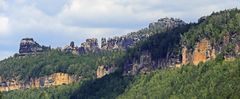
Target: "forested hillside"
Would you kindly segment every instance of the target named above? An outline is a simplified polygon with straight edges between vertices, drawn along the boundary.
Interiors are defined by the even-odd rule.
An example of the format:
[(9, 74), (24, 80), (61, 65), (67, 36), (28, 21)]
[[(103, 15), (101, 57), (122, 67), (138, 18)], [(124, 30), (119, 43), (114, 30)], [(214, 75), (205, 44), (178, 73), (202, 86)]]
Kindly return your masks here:
[(53, 73), (60, 72), (77, 75), (77, 76), (81, 76), (82, 78), (86, 78), (90, 79), (91, 78), (95, 78), (96, 74), (95, 73), (99, 65), (107, 64), (108, 66), (112, 66), (114, 63), (115, 65), (114, 60), (117, 60), (121, 58), (123, 54), (122, 52), (105, 52), (105, 51), (97, 53), (93, 53), (85, 54), (80, 56), (62, 52), (57, 50), (51, 50), (51, 51), (43, 53), (44, 54), (34, 55), (11, 57), (9, 58), (0, 62), (0, 75), (3, 79), (7, 79), (9, 80), (14, 78), (20, 80), (25, 81), (29, 80), (29, 78), (39, 77), (52, 74)]
[[(183, 24), (165, 31), (156, 31), (159, 29), (155, 29), (153, 35), (144, 40), (139, 42), (132, 48), (130, 48), (125, 51), (101, 51), (98, 53), (93, 53), (83, 54), (79, 56), (71, 54), (63, 53), (60, 51), (54, 50), (37, 55), (33, 55), (21, 57), (12, 57), (0, 62), (0, 75), (6, 79), (18, 78), (23, 81), (27, 81), (31, 77), (39, 77), (57, 72), (62, 72), (79, 76), (88, 79), (83, 79), (78, 82), (69, 85), (57, 86), (46, 88), (19, 90), (6, 92), (2, 92), (0, 95), (5, 99), (24, 99), (28, 98), (33, 99), (57, 99), (59, 98), (66, 99), (70, 98), (75, 99), (142, 99), (188, 98), (225, 98), (236, 99), (240, 97), (240, 85), (238, 84), (240, 80), (240, 23), (240, 10), (236, 9), (231, 9), (211, 14), (211, 15), (200, 18), (198, 23)], [(101, 78), (95, 78), (98, 65), (112, 66), (119, 67), (116, 71)], [(182, 62), (184, 53), (187, 57), (189, 62), (185, 64)], [(195, 64), (191, 61), (198, 60), (198, 54), (202, 60)], [(209, 52), (214, 52), (214, 58), (209, 58)], [(152, 31), (146, 31), (142, 34), (152, 33)], [(183, 48), (187, 50), (185, 54)], [(159, 66), (166, 66), (163, 68), (157, 66)]]

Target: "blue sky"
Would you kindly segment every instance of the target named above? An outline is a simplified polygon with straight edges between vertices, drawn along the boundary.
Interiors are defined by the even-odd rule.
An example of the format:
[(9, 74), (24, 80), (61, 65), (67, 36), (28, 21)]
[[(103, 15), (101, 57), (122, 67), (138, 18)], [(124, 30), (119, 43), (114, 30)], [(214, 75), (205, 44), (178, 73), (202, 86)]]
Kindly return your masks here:
[(21, 38), (28, 37), (32, 37), (36, 41), (42, 45), (50, 45), (53, 47), (63, 47), (71, 41), (75, 41), (77, 46), (87, 38), (96, 38), (117, 36), (126, 34), (132, 31), (135, 31), (145, 27), (150, 23), (156, 21), (160, 18), (169, 17), (179, 18), (187, 22), (196, 22), (199, 17), (210, 14), (214, 11), (216, 12), (222, 10), (232, 8), (240, 8), (240, 0), (0, 0), (0, 60), (8, 57), (18, 52), (19, 44)]

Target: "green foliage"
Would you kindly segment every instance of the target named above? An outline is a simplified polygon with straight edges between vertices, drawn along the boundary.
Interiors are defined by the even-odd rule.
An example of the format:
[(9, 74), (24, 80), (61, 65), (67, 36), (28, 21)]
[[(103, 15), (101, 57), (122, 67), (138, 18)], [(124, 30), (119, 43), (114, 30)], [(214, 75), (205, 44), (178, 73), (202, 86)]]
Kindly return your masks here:
[(5, 77), (3, 78), (10, 79), (19, 76), (20, 80), (27, 81), (30, 77), (34, 78), (35, 77), (39, 77), (52, 74), (52, 73), (59, 72), (67, 73), (72, 74), (86, 78), (93, 78), (95, 77), (95, 73), (98, 65), (102, 65), (106, 63), (110, 64), (111, 67), (117, 59), (121, 59), (121, 58), (123, 54), (122, 52), (103, 52), (86, 54), (78, 56), (78, 55), (69, 54), (54, 50), (38, 55), (33, 55), (21, 57), (12, 57), (7, 59), (0, 62), (0, 76)]
[(138, 59), (142, 53), (142, 52), (147, 51), (151, 53), (152, 59), (156, 60), (162, 58), (166, 58), (169, 54), (174, 55), (178, 55), (180, 54), (180, 50), (179, 49), (181, 46), (179, 42), (180, 42), (181, 36), (183, 33), (187, 31), (192, 24), (188, 24), (190, 25), (183, 25), (173, 29), (168, 30), (168, 31), (157, 33), (154, 35), (149, 37), (148, 39), (138, 43), (134, 48), (128, 49), (126, 56), (127, 56), (126, 60)]
[[(197, 24), (192, 24), (170, 30), (158, 31), (158, 29), (149, 30), (145, 29), (139, 33), (143, 35), (146, 31), (155, 34), (148, 39), (139, 43), (133, 48), (129, 49), (126, 54), (123, 52), (106, 52), (87, 54), (79, 56), (59, 52), (54, 50), (40, 55), (32, 56), (26, 56), (22, 58), (15, 57), (4, 60), (0, 62), (0, 75), (9, 79), (13, 77), (20, 76), (21, 80), (26, 80), (30, 77), (37, 77), (51, 74), (57, 72), (64, 72), (81, 76), (89, 79), (85, 79), (79, 83), (75, 84), (38, 89), (18, 90), (3, 93), (3, 99), (39, 99), (43, 98), (60, 99), (78, 98), (85, 99), (87, 98), (92, 99), (110, 99), (114, 98), (125, 99), (150, 99), (181, 98), (183, 99), (188, 98), (208, 98), (212, 99), (219, 98), (236, 98), (240, 97), (240, 87), (239, 83), (240, 79), (240, 61), (239, 59), (229, 62), (224, 61), (224, 55), (233, 53), (234, 45), (235, 43), (227, 45), (222, 53), (218, 55), (216, 59), (212, 61), (208, 61), (205, 63), (201, 63), (197, 66), (189, 64), (179, 68), (171, 68), (163, 70), (158, 70), (148, 74), (137, 75), (133, 77), (131, 76), (122, 76), (122, 72), (121, 70), (106, 76), (100, 79), (91, 79), (95, 77), (95, 73), (98, 65), (116, 66), (123, 66), (126, 61), (132, 61), (140, 57), (143, 51), (149, 51), (152, 55), (153, 59), (165, 58), (169, 54), (175, 55), (179, 54), (181, 48), (180, 44), (184, 44), (189, 48), (193, 48), (196, 43), (203, 38), (207, 38), (211, 41), (212, 45), (221, 45), (223, 42), (223, 36), (227, 33), (239, 34), (240, 28), (240, 11), (236, 9), (232, 9), (213, 14)], [(240, 37), (238, 36), (231, 41), (239, 41)]]
[(218, 62), (222, 62), (224, 59), (224, 55), (225, 54), (221, 53), (217, 55), (215, 60)]
[(77, 90), (82, 83), (81, 81), (80, 83), (76, 83), (68, 85), (56, 86), (51, 87), (47, 88), (33, 89), (22, 90), (18, 90), (6, 92), (3, 93), (3, 99), (69, 99), (71, 94), (73, 94), (74, 90)]
[(100, 79), (84, 81), (75, 84), (39, 89), (18, 90), (16, 91), (4, 92), (3, 97), (5, 99), (39, 99), (48, 97), (52, 99), (67, 99), (71, 98), (74, 99), (78, 98), (83, 99), (112, 99), (116, 98), (123, 99), (144, 99), (179, 98), (183, 99), (188, 98), (226, 98), (236, 98), (240, 97), (240, 85), (238, 84), (240, 80), (240, 59), (230, 62), (209, 61), (205, 63), (201, 63), (197, 66), (189, 65), (184, 66), (180, 68), (171, 68), (164, 70), (159, 70), (146, 75), (145, 74), (134, 76), (136, 77), (128, 76), (122, 76), (121, 72), (116, 72)]
[(2, 99), (2, 92), (0, 92), (0, 99)]
[(240, 86), (238, 83), (240, 80), (240, 60), (237, 60), (233, 62), (226, 62), (210, 61), (206, 63), (196, 66), (188, 65), (181, 68), (177, 68), (165, 70), (160, 70), (154, 73), (148, 75), (144, 75), (136, 76), (134, 81), (125, 91), (122, 95), (117, 98), (122, 99), (144, 99), (175, 98), (212, 98), (216, 99), (223, 98), (235, 98), (240, 97)]
[(119, 72), (115, 72), (115, 73), (102, 77), (104, 78), (89, 81), (85, 82), (82, 86), (71, 95), (71, 99), (113, 99), (117, 97), (119, 95), (123, 93), (125, 89), (131, 81), (132, 77), (125, 77)]
[(231, 10), (227, 10), (216, 13), (213, 13), (212, 15), (205, 17), (207, 18), (203, 21), (202, 21), (195, 26), (190, 29), (189, 30), (188, 32), (184, 33), (184, 35), (181, 42), (189, 48), (193, 48), (196, 43), (197, 42), (202, 39), (204, 38), (208, 38), (211, 42), (212, 44), (218, 46), (219, 44), (220, 46), (223, 41), (223, 36), (227, 34), (228, 33), (238, 33), (240, 29), (240, 10), (236, 9), (229, 9)]

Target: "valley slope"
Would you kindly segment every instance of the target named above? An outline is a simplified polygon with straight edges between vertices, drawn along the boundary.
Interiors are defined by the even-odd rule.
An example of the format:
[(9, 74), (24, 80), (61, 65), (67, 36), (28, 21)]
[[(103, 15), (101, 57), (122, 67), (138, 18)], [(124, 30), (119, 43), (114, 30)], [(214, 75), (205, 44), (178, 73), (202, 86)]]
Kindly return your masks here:
[[(148, 28), (129, 34), (131, 36), (125, 36), (108, 40), (106, 45), (101, 48), (103, 50), (97, 53), (87, 53), (79, 55), (75, 55), (71, 53), (65, 53), (61, 51), (52, 50), (39, 55), (33, 55), (21, 57), (15, 57), (9, 58), (0, 62), (0, 75), (6, 80), (16, 79), (23, 83), (27, 82), (31, 78), (44, 76), (59, 72), (67, 73), (82, 78), (77, 82), (72, 84), (40, 89), (30, 89), (15, 91), (3, 92), (2, 96), (5, 98), (15, 97), (25, 99), (34, 96), (41, 98), (55, 98), (59, 97), (76, 99), (77, 98), (86, 99), (107, 98), (133, 99), (146, 98), (232, 98), (239, 98), (240, 87), (238, 83), (240, 80), (240, 63), (239, 59), (240, 51), (240, 11), (236, 8), (215, 13), (200, 18), (198, 23), (186, 24), (180, 20), (170, 21), (175, 19), (165, 19), (166, 22), (161, 20), (157, 22), (171, 23), (173, 27), (168, 24), (163, 24), (167, 28), (159, 28), (163, 26), (156, 24), (150, 24)], [(102, 70), (107, 70), (112, 67), (116, 67), (115, 72), (107, 75), (105, 74), (97, 77), (98, 67), (105, 68)], [(136, 42), (132, 43), (127, 47), (125, 45), (136, 38)], [(170, 22), (177, 22), (185, 24), (174, 25)]]

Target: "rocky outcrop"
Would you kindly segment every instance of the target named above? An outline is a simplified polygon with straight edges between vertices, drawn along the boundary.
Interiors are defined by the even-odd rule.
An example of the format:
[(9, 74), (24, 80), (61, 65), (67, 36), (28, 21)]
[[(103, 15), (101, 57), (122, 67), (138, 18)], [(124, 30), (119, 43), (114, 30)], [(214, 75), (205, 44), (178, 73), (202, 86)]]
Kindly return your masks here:
[(85, 51), (87, 53), (94, 53), (99, 51), (100, 50), (98, 44), (98, 40), (95, 38), (91, 38), (93, 39), (86, 39), (86, 42), (83, 42), (81, 45), (82, 49), (83, 47)]
[[(205, 39), (202, 39), (201, 41), (196, 44), (193, 54), (193, 64), (196, 65), (201, 62), (205, 62), (210, 59), (213, 59), (214, 58), (215, 54), (216, 53), (211, 53), (214, 52), (210, 44), (209, 40)], [(214, 56), (212, 56), (213, 54)]]
[(79, 54), (79, 48), (77, 47), (75, 47), (75, 45), (73, 41), (70, 43), (70, 45), (65, 46), (63, 50), (63, 51), (67, 53), (71, 53), (77, 55)]
[(65, 49), (61, 50), (67, 53), (70, 53), (78, 55), (86, 53), (95, 53), (100, 51), (100, 49), (98, 45), (98, 42), (96, 38), (91, 38), (93, 39), (86, 39), (86, 41), (80, 44), (82, 45), (79, 47), (75, 46), (74, 42), (73, 41), (69, 44), (71, 45), (67, 45), (66, 47), (63, 48)]
[(102, 38), (101, 49), (106, 50), (126, 50), (128, 48), (132, 47), (138, 42), (144, 40), (150, 36), (154, 34), (163, 32), (186, 24), (185, 22), (179, 19), (169, 18), (161, 18), (163, 19), (159, 19), (157, 22), (151, 23), (149, 24), (148, 28), (145, 28), (139, 31), (130, 33), (126, 35), (119, 37), (110, 38), (107, 40), (106, 38)]
[(101, 78), (107, 74), (108, 74), (108, 72), (106, 68), (107, 67), (102, 66), (98, 66), (98, 68), (96, 74), (97, 78)]
[(157, 60), (153, 60), (150, 52), (149, 51), (146, 51), (142, 52), (139, 59), (133, 59), (132, 62), (128, 61), (125, 63), (124, 68), (124, 74), (122, 75), (134, 75), (140, 73), (146, 74), (151, 72), (152, 71), (156, 69), (161, 69), (175, 67), (181, 65), (181, 62), (179, 58), (170, 57), (168, 58), (162, 58)]
[(97, 69), (96, 74), (97, 78), (101, 78), (108, 74), (109, 74), (115, 71), (114, 67), (110, 67), (102, 65), (97, 67), (99, 68)]
[(189, 63), (188, 52), (188, 50), (186, 46), (185, 45), (182, 49), (182, 64), (185, 65)]
[(70, 84), (74, 82), (76, 82), (80, 79), (75, 76), (72, 76), (68, 74), (64, 73), (55, 73), (51, 75), (38, 78), (30, 78), (29, 82), (25, 82), (25, 83), (15, 80), (2, 81), (0, 87), (0, 91), (7, 91), (21, 89), (35, 88), (44, 87), (48, 87), (62, 85)]
[(20, 43), (19, 54), (21, 55), (36, 54), (40, 52), (46, 51), (52, 49), (49, 47), (45, 46), (41, 46), (36, 42), (32, 39), (34, 38), (23, 38)]
[(196, 43), (195, 48), (194, 47), (193, 51), (194, 52), (188, 51), (192, 49), (188, 49), (184, 46), (182, 49), (182, 64), (184, 65), (189, 63), (193, 63), (195, 65), (199, 64), (201, 62), (206, 62), (208, 60), (217, 58), (216, 57), (216, 52), (213, 46), (211, 46), (210, 41), (207, 39), (205, 38)]

